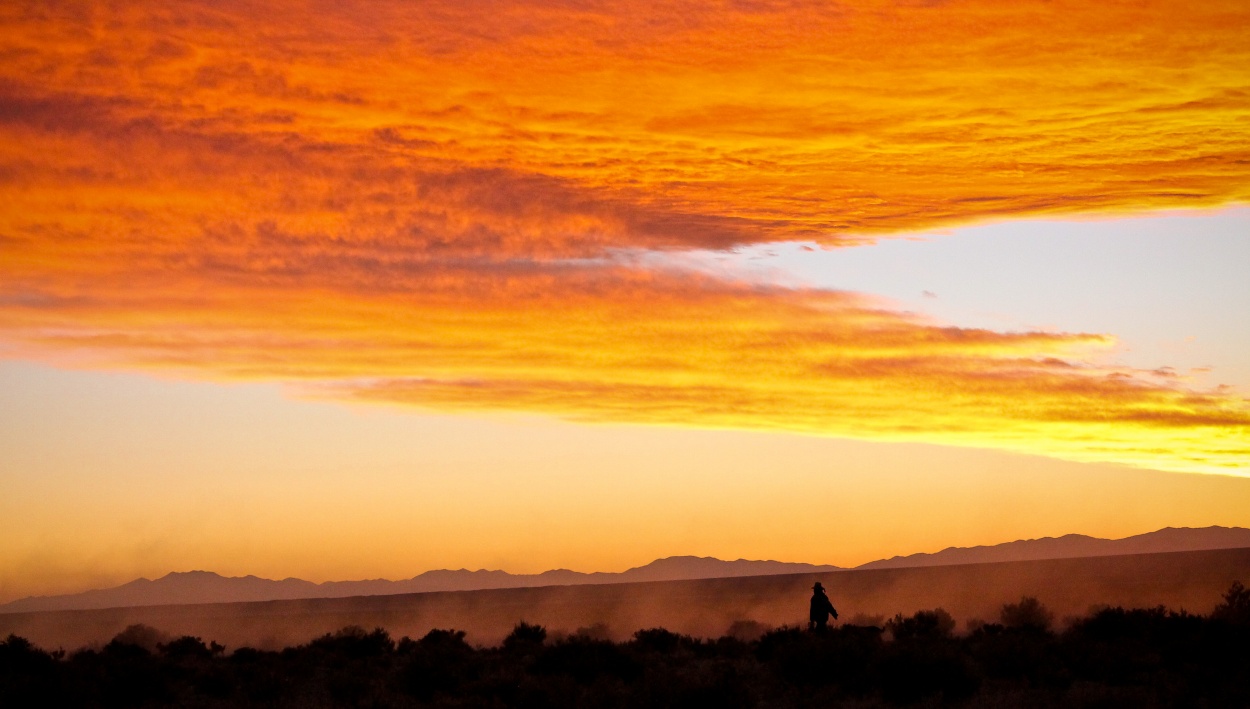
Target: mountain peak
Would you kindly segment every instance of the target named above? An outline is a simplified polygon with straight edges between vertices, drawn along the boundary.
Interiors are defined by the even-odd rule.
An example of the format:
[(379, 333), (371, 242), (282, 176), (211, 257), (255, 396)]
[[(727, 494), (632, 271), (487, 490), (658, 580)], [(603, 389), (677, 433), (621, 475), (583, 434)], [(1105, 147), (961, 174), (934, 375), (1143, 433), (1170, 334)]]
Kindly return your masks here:
[(158, 580), (173, 579), (193, 579), (216, 578), (227, 578), (215, 572), (203, 570), (193, 570), (189, 571), (179, 572), (178, 571), (170, 572)]

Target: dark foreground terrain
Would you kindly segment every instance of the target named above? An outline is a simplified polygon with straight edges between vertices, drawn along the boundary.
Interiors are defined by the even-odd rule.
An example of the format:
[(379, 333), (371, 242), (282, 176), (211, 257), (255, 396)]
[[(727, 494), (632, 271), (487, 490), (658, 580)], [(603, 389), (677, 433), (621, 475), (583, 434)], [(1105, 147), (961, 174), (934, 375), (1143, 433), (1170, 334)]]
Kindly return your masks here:
[(128, 626), (139, 624), (155, 627), (171, 635), (209, 637), (226, 646), (278, 649), (299, 644), (350, 625), (385, 628), (395, 636), (422, 637), (432, 629), (452, 627), (466, 631), (469, 644), (498, 645), (520, 619), (544, 626), (554, 634), (571, 633), (582, 627), (607, 626), (606, 637), (625, 642), (637, 629), (659, 627), (695, 637), (712, 638), (724, 635), (735, 622), (754, 621), (774, 628), (804, 622), (812, 583), (821, 580), (844, 619), (869, 624), (868, 619), (943, 607), (960, 623), (996, 618), (1002, 603), (1028, 595), (1037, 597), (1060, 619), (1087, 614), (1092, 604), (1142, 608), (1161, 606), (1201, 614), (1208, 614), (1233, 580), (1250, 580), (1250, 548), (1083, 558), (1022, 561), (916, 568), (881, 569), (713, 579), (424, 593), (362, 597), (12, 613), (0, 613), (0, 639), (13, 633), (49, 649), (103, 645)]
[(957, 635), (953, 618), (941, 608), (893, 617), (879, 627), (845, 626), (822, 632), (785, 628), (761, 633), (760, 627), (740, 623), (734, 635), (705, 641), (659, 629), (638, 631), (625, 643), (602, 639), (593, 628), (554, 639), (541, 626), (518, 624), (499, 647), (474, 648), (458, 630), (432, 630), (419, 639), (393, 640), (386, 631), (348, 627), (298, 646), (276, 651), (225, 648), (192, 636), (166, 640), (145, 625), (129, 628), (100, 649), (47, 653), (14, 635), (0, 644), (0, 703), (7, 707), (132, 707), (155, 706), (214, 707), (869, 707), (902, 705), (984, 707), (1250, 707), (1250, 591), (1235, 583), (1208, 616), (1154, 609), (1105, 608), (1056, 631), (1052, 612), (1032, 597), (1002, 607), (995, 623), (976, 625)]

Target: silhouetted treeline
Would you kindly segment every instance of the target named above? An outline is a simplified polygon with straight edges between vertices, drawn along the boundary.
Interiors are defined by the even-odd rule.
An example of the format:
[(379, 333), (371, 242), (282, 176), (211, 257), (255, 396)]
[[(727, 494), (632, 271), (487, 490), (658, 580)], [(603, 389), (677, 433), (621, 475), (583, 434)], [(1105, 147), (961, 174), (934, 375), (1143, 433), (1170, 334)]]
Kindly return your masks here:
[(638, 631), (629, 642), (613, 643), (593, 630), (553, 640), (542, 627), (520, 623), (498, 648), (472, 648), (460, 631), (434, 630), (419, 640), (391, 638), (384, 630), (352, 627), (282, 651), (233, 650), (192, 637), (165, 640), (154, 629), (133, 625), (102, 648), (48, 653), (13, 635), (0, 644), (0, 705), (7, 707), (269, 707), (795, 707), (937, 705), (976, 707), (1250, 707), (1250, 592), (1236, 583), (1208, 618), (1164, 609), (1104, 609), (1055, 631), (1053, 616), (1032, 597), (1004, 606), (998, 623), (968, 623), (968, 632), (957, 635), (954, 619), (940, 608), (885, 620), (878, 626), (848, 625), (821, 632), (782, 627), (746, 641), (741, 635), (704, 641), (658, 629)]

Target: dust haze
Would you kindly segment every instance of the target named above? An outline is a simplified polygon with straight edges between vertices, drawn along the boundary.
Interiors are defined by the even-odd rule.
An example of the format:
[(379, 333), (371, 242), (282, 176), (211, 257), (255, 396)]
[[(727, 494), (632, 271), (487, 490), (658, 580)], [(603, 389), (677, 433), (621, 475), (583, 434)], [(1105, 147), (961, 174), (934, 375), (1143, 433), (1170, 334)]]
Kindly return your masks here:
[(545, 626), (553, 636), (579, 633), (623, 641), (639, 629), (660, 627), (697, 637), (755, 634), (772, 627), (805, 625), (810, 587), (821, 580), (844, 621), (861, 622), (934, 608), (945, 608), (962, 628), (979, 620), (996, 620), (1003, 605), (1032, 595), (1055, 613), (1056, 620), (1085, 616), (1094, 604), (1146, 608), (1159, 606), (1207, 614), (1234, 580), (1250, 580), (1250, 549), (1223, 550), (915, 568), (859, 570), (699, 580), (501, 589), (359, 597), (0, 614), (0, 638), (15, 633), (44, 648), (76, 648), (104, 643), (131, 625), (144, 624), (173, 637), (189, 635), (215, 640), (231, 649), (246, 646), (269, 650), (299, 644), (349, 625), (384, 628), (394, 636), (421, 637), (434, 628), (466, 630), (468, 642), (483, 646), (498, 645), (520, 620)]

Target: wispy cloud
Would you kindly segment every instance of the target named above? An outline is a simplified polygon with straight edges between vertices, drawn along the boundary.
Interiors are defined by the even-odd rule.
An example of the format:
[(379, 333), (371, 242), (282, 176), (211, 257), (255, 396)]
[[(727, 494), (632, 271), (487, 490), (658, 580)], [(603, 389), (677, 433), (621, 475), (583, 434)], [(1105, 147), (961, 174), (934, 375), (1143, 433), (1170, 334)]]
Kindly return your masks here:
[(398, 260), (392, 252), (363, 257), (286, 247), (265, 254), (220, 254), (178, 269), (133, 270), (107, 279), (91, 276), (80, 286), (5, 288), (2, 327), (23, 343), (20, 354), (97, 366), (136, 367), (207, 378), (287, 381), (308, 395), (472, 412), (533, 411), (581, 420), (778, 430), (889, 440), (914, 440), (998, 447), (1073, 459), (1124, 462), (1166, 469), (1237, 472), (1249, 455), (1250, 404), (1230, 392), (1190, 390), (1174, 378), (1095, 363), (1113, 341), (1104, 335), (1036, 332), (1004, 333), (946, 326), (888, 309), (864, 295), (768, 287), (679, 271), (512, 260), (449, 263)]

